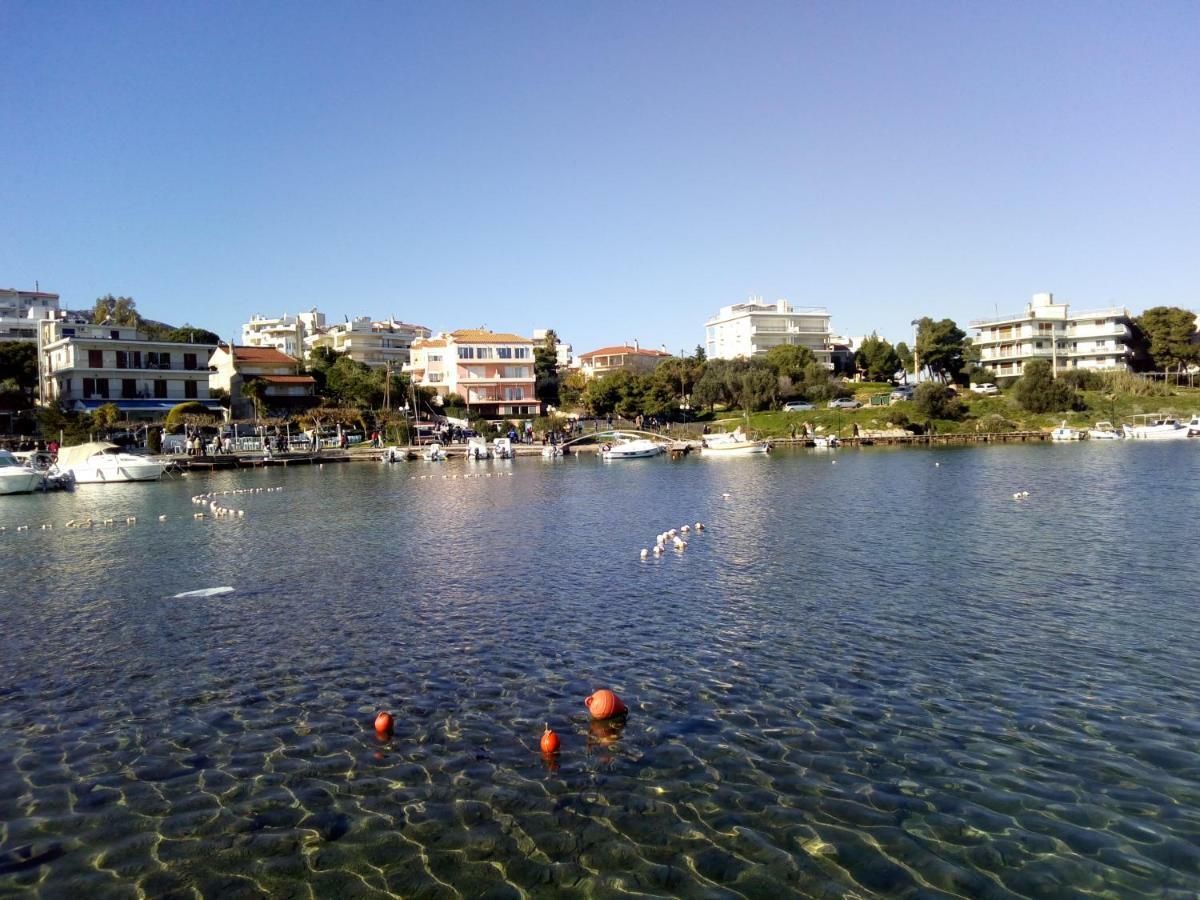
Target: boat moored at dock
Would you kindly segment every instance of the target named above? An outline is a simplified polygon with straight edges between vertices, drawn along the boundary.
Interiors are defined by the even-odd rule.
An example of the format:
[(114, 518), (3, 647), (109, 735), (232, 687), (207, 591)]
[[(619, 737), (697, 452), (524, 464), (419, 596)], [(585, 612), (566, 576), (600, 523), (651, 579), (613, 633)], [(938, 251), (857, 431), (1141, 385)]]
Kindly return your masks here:
[(105, 442), (90, 442), (70, 447), (63, 447), (59, 450), (56, 465), (60, 473), (69, 473), (76, 484), (137, 482), (159, 480), (167, 466), (155, 458), (125, 452), (117, 445)]
[(763, 454), (768, 453), (772, 449), (769, 441), (752, 439), (745, 434), (739, 426), (734, 431), (706, 436), (702, 442), (700, 451), (702, 456), (737, 456)]
[(617, 442), (603, 444), (600, 453), (603, 460), (617, 460), (653, 457), (664, 453), (664, 447), (658, 442), (643, 438), (631, 438), (614, 431), (613, 436)]
[(6, 450), (0, 450), (0, 495), (12, 494), (29, 493), (41, 488), (43, 484), (43, 476), (30, 466), (17, 459), (12, 453)]
[(1175, 417), (1162, 414), (1154, 415), (1135, 415), (1133, 424), (1125, 424), (1123, 428), (1126, 438), (1141, 440), (1168, 440), (1187, 439), (1190, 432), (1190, 427), (1183, 424)]

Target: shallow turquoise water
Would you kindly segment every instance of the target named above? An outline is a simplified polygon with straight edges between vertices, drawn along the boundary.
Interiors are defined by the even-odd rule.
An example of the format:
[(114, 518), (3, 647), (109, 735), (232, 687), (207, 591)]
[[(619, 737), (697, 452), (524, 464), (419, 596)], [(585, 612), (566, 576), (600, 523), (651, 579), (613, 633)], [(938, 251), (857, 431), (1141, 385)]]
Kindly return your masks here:
[[(1200, 446), (1102, 445), (777, 453), (768, 459), (602, 462), (583, 457), (556, 462), (360, 464), (202, 475), (155, 485), (81, 486), (74, 494), (0, 498), (0, 752), (0, 894), (163, 896), (195, 887), (204, 895), (603, 895), (627, 891), (661, 895), (1192, 896), (1200, 887), (1200, 706), (1195, 523), (1200, 512)], [(582, 698), (608, 685), (632, 708), (624, 729), (589, 726)], [(225, 497), (245, 519), (193, 521), (193, 493), (281, 486), (283, 490)], [(657, 532), (702, 520), (708, 527), (680, 554), (640, 561)], [(548, 720), (564, 741), (557, 762), (544, 761), (536, 744)], [(381, 706), (397, 713), (395, 737), (380, 743), (369, 724)], [(237, 590), (216, 597), (173, 599), (180, 592), (224, 585)], [(89, 516), (123, 523), (77, 531), (62, 524)]]

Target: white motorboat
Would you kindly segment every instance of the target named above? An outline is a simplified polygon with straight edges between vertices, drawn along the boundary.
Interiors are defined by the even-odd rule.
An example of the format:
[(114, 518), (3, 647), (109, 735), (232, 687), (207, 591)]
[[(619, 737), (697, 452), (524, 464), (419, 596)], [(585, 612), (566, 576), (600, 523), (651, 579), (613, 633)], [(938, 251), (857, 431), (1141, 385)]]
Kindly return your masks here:
[(447, 458), (446, 454), (442, 446), (439, 442), (433, 442), (427, 445), (423, 453), (423, 458), (427, 461), (433, 462), (442, 461)]
[(1091, 440), (1119, 440), (1123, 439), (1123, 433), (1118, 430), (1109, 421), (1098, 421), (1095, 426), (1087, 431), (1087, 437)]
[(555, 444), (548, 444), (543, 448), (542, 457), (546, 459), (558, 459), (564, 457), (564, 452), (562, 448)]
[(11, 494), (27, 493), (40, 489), (43, 484), (43, 476), (32, 468), (18, 460), (10, 451), (0, 450), (0, 495)]
[(637, 438), (626, 438), (622, 435), (614, 432), (614, 437), (619, 443), (605, 443), (601, 449), (601, 457), (605, 460), (613, 460), (655, 457), (665, 451), (660, 443), (647, 439)]
[(1056, 442), (1077, 441), (1084, 439), (1084, 434), (1082, 431), (1068, 427), (1065, 420), (1059, 426), (1051, 431), (1051, 440)]
[(765, 440), (755, 440), (748, 437), (739, 427), (731, 432), (705, 436), (701, 446), (701, 456), (736, 456), (768, 453), (771, 448), (770, 443)]
[(489, 450), (486, 438), (479, 436), (469, 438), (466, 453), (467, 459), (472, 460), (486, 460), (490, 458), (491, 454)]
[(166, 468), (165, 464), (151, 457), (141, 456), (122, 451), (120, 447), (106, 442), (91, 442), (69, 447), (62, 447), (59, 451), (56, 464), (61, 473), (70, 473), (75, 483), (116, 483), (158, 480)]
[(835, 449), (841, 445), (840, 439), (835, 436), (818, 436), (813, 439), (814, 446), (819, 449)]
[(1126, 438), (1142, 440), (1165, 440), (1188, 439), (1190, 428), (1181, 423), (1175, 417), (1159, 414), (1157, 415), (1139, 415), (1133, 416), (1135, 422), (1131, 425), (1127, 423), (1123, 427)]
[(494, 439), (492, 443), (492, 453), (494, 458), (499, 459), (513, 459), (514, 452), (511, 440), (506, 437)]
[(1189, 437), (1200, 437), (1200, 414), (1195, 415), (1185, 424), (1188, 429)]

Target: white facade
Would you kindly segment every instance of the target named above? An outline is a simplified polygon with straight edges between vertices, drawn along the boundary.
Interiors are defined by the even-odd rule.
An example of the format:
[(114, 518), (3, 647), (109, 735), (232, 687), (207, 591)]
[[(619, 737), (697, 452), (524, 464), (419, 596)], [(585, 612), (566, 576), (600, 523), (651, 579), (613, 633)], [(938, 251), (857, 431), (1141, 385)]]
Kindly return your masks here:
[(144, 340), (137, 328), (132, 326), (99, 325), (57, 317), (39, 322), (39, 400), (42, 405), (60, 404), (71, 409), (90, 410), (112, 402), (130, 418), (160, 418), (172, 406), (187, 400), (210, 401), (208, 362), (215, 345), (181, 343), (157, 340)]
[(390, 319), (385, 321), (372, 321), (370, 317), (362, 316), (347, 322), (328, 327), (307, 336), (304, 342), (306, 355), (319, 347), (327, 347), (356, 361), (374, 367), (384, 367), (390, 365), (398, 371), (410, 362), (411, 348), (415, 339), (430, 337), (430, 330), (420, 325), (414, 325)]
[(998, 377), (1013, 377), (1021, 375), (1026, 361), (1039, 358), (1049, 360), (1056, 371), (1069, 369), (1128, 370), (1132, 356), (1132, 318), (1128, 308), (1116, 307), (1071, 313), (1067, 303), (1055, 303), (1051, 293), (1034, 294), (1023, 313), (974, 321), (970, 324), (976, 331), (975, 343), (980, 348), (981, 364), (995, 372)]
[(304, 353), (305, 326), (297, 316), (285, 315), (277, 317), (268, 317), (255, 314), (250, 321), (242, 325), (242, 344), (246, 346), (265, 348), (273, 348), (292, 357), (300, 358)]
[(722, 307), (718, 314), (706, 322), (706, 353), (709, 359), (748, 358), (765, 353), (778, 345), (793, 345), (805, 347), (812, 351), (819, 362), (829, 365), (830, 314), (823, 307), (798, 308), (781, 299), (770, 305), (755, 297), (745, 303)]
[(0, 289), (0, 341), (17, 341), (36, 342), (38, 338), (38, 321), (56, 316), (59, 309), (59, 295), (37, 291), (24, 291), (11, 289)]

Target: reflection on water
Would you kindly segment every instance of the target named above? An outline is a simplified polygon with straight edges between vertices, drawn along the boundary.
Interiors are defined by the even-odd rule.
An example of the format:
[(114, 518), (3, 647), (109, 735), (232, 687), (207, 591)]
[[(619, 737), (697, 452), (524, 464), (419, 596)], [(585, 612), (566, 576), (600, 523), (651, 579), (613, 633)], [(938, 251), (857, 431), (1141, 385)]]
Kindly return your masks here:
[[(0, 498), (0, 836), (0, 892), (87, 896), (135, 886), (154, 896), (196, 888), (207, 897), (311, 890), (319, 896), (533, 894), (952, 894), (975, 896), (1191, 893), (1200, 888), (1200, 731), (1192, 538), (1200, 503), (1196, 449), (1191, 444), (775, 453), (770, 459), (650, 461), (603, 465), (593, 460), (339, 466), (205, 475), (149, 486), (81, 486), (74, 494)], [(230, 495), (245, 519), (193, 521), (192, 493), (271, 486), (284, 491)], [(582, 698), (609, 686), (631, 707), (624, 724), (589, 723)], [(702, 520), (685, 551), (639, 560), (658, 532)], [(370, 724), (381, 707), (396, 713), (395, 735), (380, 742)], [(545, 721), (561, 735), (562, 751), (548, 760), (537, 749)], [(76, 531), (61, 525), (87, 516), (138, 522)], [(222, 585), (234, 592), (182, 599), (174, 595)]]

